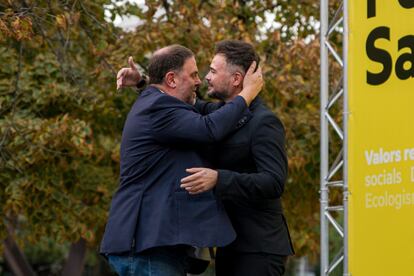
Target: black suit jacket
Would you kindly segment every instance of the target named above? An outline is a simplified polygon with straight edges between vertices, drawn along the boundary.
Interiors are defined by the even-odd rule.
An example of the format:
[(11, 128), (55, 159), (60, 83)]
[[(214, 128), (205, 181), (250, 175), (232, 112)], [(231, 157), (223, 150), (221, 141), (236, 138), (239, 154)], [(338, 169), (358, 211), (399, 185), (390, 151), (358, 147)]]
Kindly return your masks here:
[[(223, 202), (237, 235), (236, 240), (226, 247), (243, 252), (260, 252), (291, 256), (294, 252), (286, 223), (283, 213), (280, 199), (283, 193), (287, 174), (287, 157), (285, 147), (285, 132), (281, 122), (264, 104), (260, 99), (256, 99), (245, 113), (243, 118), (238, 122), (238, 130), (219, 143), (214, 146), (214, 150), (209, 149), (206, 154), (212, 163), (218, 170), (218, 182), (215, 188), (215, 193)], [(198, 100), (195, 107), (203, 114), (209, 113), (223, 105), (203, 102)]]

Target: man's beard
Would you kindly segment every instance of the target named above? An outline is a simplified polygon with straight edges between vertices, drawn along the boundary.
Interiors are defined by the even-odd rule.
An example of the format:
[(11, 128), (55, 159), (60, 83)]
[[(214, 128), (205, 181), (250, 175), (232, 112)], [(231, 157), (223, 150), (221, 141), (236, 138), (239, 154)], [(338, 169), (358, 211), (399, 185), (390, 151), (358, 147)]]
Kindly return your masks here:
[(209, 97), (220, 100), (220, 101), (224, 101), (228, 99), (228, 93), (222, 91), (218, 91), (214, 90), (211, 93), (207, 93)]

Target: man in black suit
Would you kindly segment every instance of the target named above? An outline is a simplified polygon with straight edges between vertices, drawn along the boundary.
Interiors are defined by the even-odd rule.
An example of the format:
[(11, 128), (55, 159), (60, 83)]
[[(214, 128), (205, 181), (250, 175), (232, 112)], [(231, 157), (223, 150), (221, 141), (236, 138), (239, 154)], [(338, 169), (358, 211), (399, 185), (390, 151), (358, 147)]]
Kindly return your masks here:
[[(256, 98), (244, 115), (243, 119), (239, 123), (237, 131), (215, 145), (214, 150), (208, 149), (208, 154), (212, 163), (217, 170), (206, 168), (190, 168), (186, 170), (193, 175), (182, 179), (181, 186), (191, 194), (196, 195), (213, 189), (217, 197), (221, 198), (230, 219), (237, 234), (236, 240), (229, 245), (218, 248), (216, 259), (216, 276), (283, 275), (287, 256), (294, 254), (287, 226), (282, 209), (281, 200), (287, 175), (287, 158), (285, 148), (285, 132), (281, 122), (264, 104), (260, 99)], [(225, 105), (235, 97), (243, 87), (243, 78), (252, 61), (258, 61), (258, 56), (250, 44), (239, 41), (222, 41), (217, 44), (214, 58), (211, 63), (210, 70), (205, 78), (208, 83), (208, 94), (223, 101), (218, 104), (204, 102), (197, 100), (195, 106), (201, 114), (207, 114)]]
[(218, 245), (223, 246), (234, 240), (235, 233), (222, 205), (211, 191), (198, 195), (190, 195), (180, 187), (180, 180), (187, 175), (185, 169), (192, 166), (206, 166), (206, 161), (198, 154), (197, 145), (205, 143), (211, 143), (222, 139), (234, 130), (249, 105), (263, 85), (260, 69), (253, 73), (254, 65), (250, 68), (244, 90), (224, 107), (210, 114), (202, 115), (193, 107), (193, 95), (200, 84), (196, 62), (192, 51), (180, 45), (173, 45), (159, 50), (152, 56), (149, 65), (149, 86), (141, 93), (129, 112), (123, 131), (121, 145), (120, 184), (113, 197), (109, 216), (101, 246), (101, 253), (107, 256), (110, 263), (120, 275), (154, 275), (183, 276), (188, 272), (201, 272), (193, 265), (198, 263), (193, 259), (189, 259), (187, 255), (192, 246), (205, 247)]

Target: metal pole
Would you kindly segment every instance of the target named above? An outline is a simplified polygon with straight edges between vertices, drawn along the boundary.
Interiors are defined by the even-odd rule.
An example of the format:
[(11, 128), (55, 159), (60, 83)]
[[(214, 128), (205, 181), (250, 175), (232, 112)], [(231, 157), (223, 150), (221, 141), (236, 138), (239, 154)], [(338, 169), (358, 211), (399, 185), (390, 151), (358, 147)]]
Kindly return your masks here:
[(328, 129), (328, 122), (325, 116), (325, 109), (327, 106), (329, 94), (329, 82), (328, 51), (325, 42), (329, 24), (328, 11), (328, 0), (320, 0), (320, 71), (320, 127), (321, 125), (320, 134), (321, 143), (320, 148), (320, 208), (320, 224), (321, 238), (320, 243), (321, 265), (321, 276), (326, 275), (329, 265), (329, 235), (328, 222), (325, 216), (325, 211), (328, 206), (328, 189), (326, 184), (329, 166), (328, 161), (329, 148)]
[(343, 119), (344, 121), (343, 126), (344, 138), (343, 143), (344, 151), (343, 162), (344, 160), (343, 175), (344, 184), (343, 189), (343, 195), (344, 217), (344, 237), (343, 241), (344, 247), (343, 274), (345, 276), (349, 276), (349, 268), (348, 264), (349, 260), (348, 241), (349, 237), (348, 212), (348, 197), (349, 193), (348, 188), (348, 139), (349, 135), (348, 130), (349, 109), (348, 102), (348, 64), (349, 30), (349, 0), (344, 0), (343, 11), (344, 20), (343, 47), (343, 58), (344, 64), (343, 71), (344, 75), (343, 82), (344, 94)]

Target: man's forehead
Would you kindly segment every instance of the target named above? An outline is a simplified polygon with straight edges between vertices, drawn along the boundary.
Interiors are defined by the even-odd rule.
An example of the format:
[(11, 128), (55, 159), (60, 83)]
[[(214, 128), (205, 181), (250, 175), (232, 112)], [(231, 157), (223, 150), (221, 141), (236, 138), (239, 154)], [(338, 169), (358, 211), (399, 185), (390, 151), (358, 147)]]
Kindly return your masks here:
[(213, 58), (212, 62), (213, 61), (214, 62), (227, 63), (226, 57), (222, 54), (216, 54)]
[(213, 70), (223, 69), (227, 71), (237, 71), (244, 72), (243, 68), (241, 66), (233, 64), (228, 62), (226, 57), (224, 54), (220, 54), (220, 53), (214, 56), (212, 61), (210, 65), (210, 68), (215, 69)]
[(193, 71), (198, 71), (198, 70), (195, 58), (193, 57), (189, 58), (185, 61), (185, 62), (183, 67), (188, 70)]
[(210, 68), (215, 69), (215, 70), (223, 68), (225, 69), (227, 65), (227, 61), (225, 56), (222, 54), (216, 54), (213, 58), (213, 59), (210, 65)]

